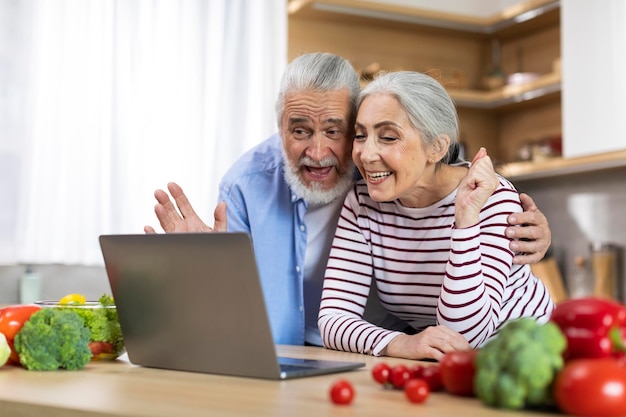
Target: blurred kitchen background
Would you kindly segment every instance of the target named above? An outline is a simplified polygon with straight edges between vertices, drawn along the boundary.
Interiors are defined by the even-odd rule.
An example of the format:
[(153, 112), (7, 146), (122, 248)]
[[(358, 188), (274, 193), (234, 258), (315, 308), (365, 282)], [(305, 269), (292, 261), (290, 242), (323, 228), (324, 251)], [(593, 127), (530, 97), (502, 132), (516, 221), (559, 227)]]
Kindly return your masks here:
[(626, 228), (626, 141), (622, 123), (626, 113), (626, 2), (615, 0), (593, 2), (586, 0), (285, 0), (75, 1), (0, 0), (0, 191), (4, 199), (0, 209), (0, 305), (20, 301), (20, 285), (25, 283), (25, 295), (51, 300), (74, 291), (94, 298), (109, 290), (96, 239), (100, 233), (142, 233), (144, 224), (156, 225), (152, 192), (172, 180), (181, 184), (203, 218), (211, 224), (219, 178), (239, 155), (275, 130), (274, 100), (280, 75), (287, 61), (307, 51), (331, 51), (350, 59), (364, 84), (381, 71), (405, 69), (427, 72), (442, 81), (458, 106), (464, 153), (469, 159), (482, 145), (487, 147), (502, 174), (510, 178), (519, 190), (530, 194), (551, 223), (552, 245), (547, 258), (534, 270), (550, 284), (556, 299), (598, 292), (624, 301)]

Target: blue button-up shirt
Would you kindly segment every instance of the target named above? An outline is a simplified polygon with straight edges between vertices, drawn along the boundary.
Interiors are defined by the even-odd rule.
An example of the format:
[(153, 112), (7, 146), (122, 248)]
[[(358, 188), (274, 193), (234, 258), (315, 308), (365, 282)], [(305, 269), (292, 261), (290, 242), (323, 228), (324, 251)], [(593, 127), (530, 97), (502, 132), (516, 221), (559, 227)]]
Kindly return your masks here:
[(304, 218), (308, 204), (299, 196), (295, 195), (286, 182), (283, 172), (282, 144), (279, 135), (275, 134), (243, 155), (226, 174), (220, 184), (220, 201), (225, 201), (227, 205), (227, 230), (248, 232), (252, 240), (275, 344), (304, 344), (305, 334), (305, 321), (303, 285), (304, 262), (307, 240), (307, 236)]

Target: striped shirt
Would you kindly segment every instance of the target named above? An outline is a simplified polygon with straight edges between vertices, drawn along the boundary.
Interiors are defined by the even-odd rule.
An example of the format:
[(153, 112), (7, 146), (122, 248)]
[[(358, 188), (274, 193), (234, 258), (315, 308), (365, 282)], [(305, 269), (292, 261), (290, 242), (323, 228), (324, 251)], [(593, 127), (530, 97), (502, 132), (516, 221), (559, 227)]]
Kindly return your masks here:
[(507, 320), (523, 317), (534, 317), (541, 322), (547, 321), (554, 306), (546, 286), (532, 273), (529, 265), (512, 265), (513, 253), (509, 248), (509, 240), (504, 234), (509, 213), (522, 211), (518, 193), (511, 183), (499, 176), (500, 183), (481, 211), (479, 224), (461, 230), (454, 227), (454, 217), (456, 190), (435, 204), (424, 208), (407, 208), (396, 202), (375, 202), (369, 197), (364, 180), (359, 181), (346, 197), (339, 220), (326, 271), (318, 322), (325, 348), (379, 355), (398, 333), (373, 325), (363, 319), (363, 312), (373, 278), (382, 305), (391, 313), (405, 320), (417, 331), (436, 324), (444, 325), (462, 334), (472, 347), (479, 347), (489, 340)]

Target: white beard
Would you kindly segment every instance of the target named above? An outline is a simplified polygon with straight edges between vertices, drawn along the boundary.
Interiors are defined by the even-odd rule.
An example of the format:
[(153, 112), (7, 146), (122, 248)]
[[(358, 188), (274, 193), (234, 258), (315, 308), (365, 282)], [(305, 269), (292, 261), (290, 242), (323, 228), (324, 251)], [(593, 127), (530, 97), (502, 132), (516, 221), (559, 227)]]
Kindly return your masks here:
[[(319, 182), (313, 182), (307, 187), (300, 179), (298, 166), (292, 166), (283, 149), (283, 167), (286, 181), (293, 191), (304, 199), (308, 204), (319, 205), (327, 204), (340, 197), (343, 198), (353, 183), (354, 165), (352, 161), (348, 164), (346, 172), (340, 175), (337, 184), (329, 190), (322, 190)], [(320, 162), (322, 166), (337, 166), (337, 161), (333, 158), (328, 158)], [(298, 163), (302, 164), (302, 160)]]

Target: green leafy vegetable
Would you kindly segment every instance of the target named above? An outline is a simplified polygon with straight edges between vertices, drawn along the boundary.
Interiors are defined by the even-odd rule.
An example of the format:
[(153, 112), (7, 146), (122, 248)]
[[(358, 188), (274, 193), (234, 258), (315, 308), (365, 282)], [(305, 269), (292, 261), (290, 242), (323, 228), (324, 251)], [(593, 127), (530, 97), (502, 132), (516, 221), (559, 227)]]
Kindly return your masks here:
[(511, 322), (504, 327), (497, 336), (480, 349), (475, 359), (476, 373), (474, 383), (477, 395), (487, 405), (501, 408), (520, 409), (529, 406), (543, 406), (552, 403), (552, 383), (557, 373), (564, 365), (562, 356), (567, 344), (565, 337), (556, 324), (549, 322), (543, 325), (530, 318), (523, 318)]
[(113, 344), (117, 352), (121, 351), (124, 345), (121, 328), (116, 308), (107, 308), (115, 306), (113, 298), (106, 294), (104, 294), (100, 297), (99, 302), (103, 308), (73, 308), (69, 306), (65, 308), (75, 311), (82, 317), (87, 327), (91, 333), (90, 340), (96, 342), (105, 342)]
[(72, 370), (82, 369), (90, 360), (92, 355), (89, 345), (90, 333), (83, 320), (75, 311), (69, 309), (45, 308), (33, 313), (15, 337), (15, 348), (19, 355), (20, 363), (29, 370), (42, 371), (49, 371), (61, 368)]

